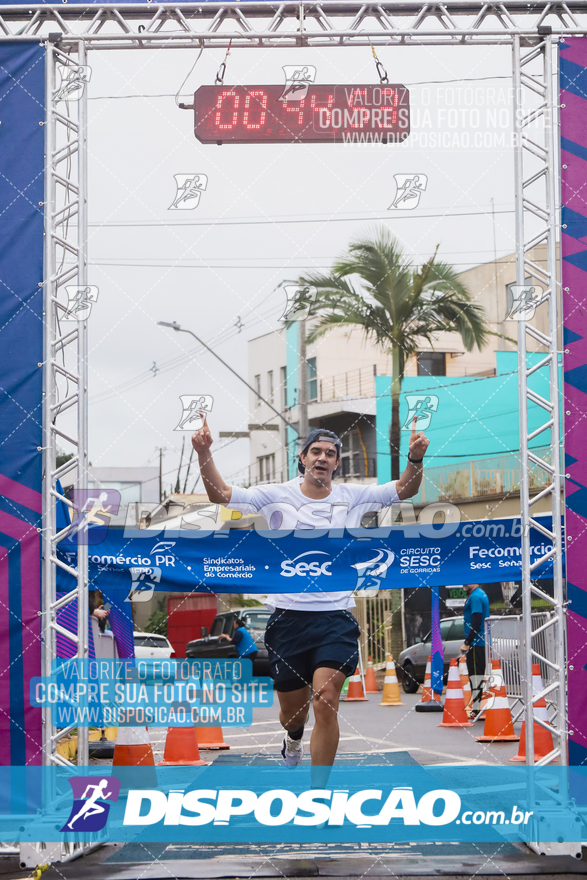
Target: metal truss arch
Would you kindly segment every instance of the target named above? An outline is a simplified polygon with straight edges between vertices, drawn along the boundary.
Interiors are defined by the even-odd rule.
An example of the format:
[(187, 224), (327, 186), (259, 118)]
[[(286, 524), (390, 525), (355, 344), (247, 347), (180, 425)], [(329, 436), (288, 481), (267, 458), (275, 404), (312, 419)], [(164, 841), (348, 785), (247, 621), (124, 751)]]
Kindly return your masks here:
[[(56, 633), (71, 640), (78, 657), (88, 656), (87, 547), (79, 546), (75, 590), (58, 600), (56, 590), (57, 544), (61, 538), (56, 525), (57, 480), (74, 467), (78, 468), (78, 488), (87, 487), (87, 328), (83, 320), (62, 329), (66, 284), (87, 285), (86, 94), (76, 102), (59, 99), (59, 74), (86, 64), (87, 51), (159, 48), (248, 48), (296, 48), (305, 47), (506, 45), (512, 47), (515, 102), (516, 236), (517, 283), (522, 286), (528, 276), (544, 289), (540, 307), (549, 309), (549, 331), (545, 336), (523, 322), (519, 322), (521, 489), (524, 618), (527, 622), (524, 647), (526, 718), (532, 717), (532, 706), (540, 696), (532, 693), (532, 664), (538, 657), (531, 633), (531, 593), (548, 598), (532, 584), (529, 541), (532, 503), (546, 495), (551, 499), (553, 526), (547, 537), (552, 542), (555, 584), (551, 620), (559, 647), (556, 663), (556, 713), (551, 724), (556, 749), (540, 763), (557, 760), (566, 764), (566, 698), (565, 611), (562, 574), (561, 475), (559, 440), (559, 377), (557, 237), (558, 205), (557, 93), (552, 79), (557, 38), (587, 34), (587, 5), (584, 0), (564, 2), (510, 0), (495, 2), (464, 0), (363, 3), (352, 0), (285, 0), (276, 2), (34, 4), (0, 6), (0, 41), (42, 41), (47, 48), (45, 313), (43, 603), (43, 675), (47, 675), (56, 653)], [(538, 401), (527, 380), (537, 366), (527, 367), (526, 344), (529, 334), (542, 350), (541, 364), (549, 369), (549, 396)], [(44, 710), (44, 764), (65, 764), (56, 749), (60, 733), (51, 727), (50, 713)], [(549, 471), (552, 483), (541, 495), (529, 497), (529, 461)], [(57, 611), (77, 599), (79, 632), (73, 636), (58, 625)], [(529, 441), (540, 432), (550, 432), (551, 461), (538, 460), (529, 448)], [(544, 424), (530, 435), (526, 420), (528, 399), (545, 409)], [(70, 462), (56, 468), (57, 444), (65, 441), (75, 453)], [(546, 245), (546, 268), (532, 260), (530, 251), (539, 244)], [(87, 729), (79, 738), (79, 764), (88, 764)], [(533, 757), (533, 724), (526, 725), (526, 754)], [(523, 93), (536, 95), (537, 105), (527, 114), (524, 109)], [(533, 121), (544, 121), (544, 137), (538, 140), (530, 132)]]
[(96, 48), (200, 47), (221, 48), (232, 42), (234, 48), (426, 45), (492, 45), (519, 36), (526, 42), (539, 42), (539, 28), (550, 27), (555, 35), (587, 33), (587, 8), (583, 0), (560, 2), (541, 0), (530, 4), (516, 0), (494, 3), (483, 0), (448, 0), (444, 2), (398, 2), (362, 3), (352, 0), (286, 0), (282, 2), (229, 0), (229, 2), (137, 3), (54, 4), (8, 5), (0, 7), (0, 39), (22, 40), (51, 39), (71, 46), (76, 40)]

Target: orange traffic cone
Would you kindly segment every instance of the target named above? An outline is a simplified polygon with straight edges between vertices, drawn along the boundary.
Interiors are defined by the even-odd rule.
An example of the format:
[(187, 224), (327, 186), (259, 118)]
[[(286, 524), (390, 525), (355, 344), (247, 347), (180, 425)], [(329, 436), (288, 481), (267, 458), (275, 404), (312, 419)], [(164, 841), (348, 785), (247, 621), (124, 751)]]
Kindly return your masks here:
[(230, 749), (230, 745), (224, 742), (222, 727), (216, 726), (214, 727), (196, 727), (196, 733), (198, 745), (200, 750), (204, 749), (215, 750), (225, 750)]
[(492, 660), (491, 666), (487, 665), (481, 686), (481, 698), (479, 712), (475, 721), (484, 721), (486, 717), (486, 712), (488, 704), (493, 701), (493, 696), (490, 692), (490, 680), (494, 669), (496, 670), (500, 669), (500, 662), (497, 660)]
[(372, 658), (369, 654), (366, 673), (365, 678), (365, 690), (366, 694), (373, 693), (378, 693), (378, 689), (375, 675), (375, 671), (373, 665)]
[(127, 727), (119, 726), (112, 762), (112, 766), (139, 766), (146, 767), (155, 765), (151, 742), (146, 727)]
[(461, 655), (458, 662), (459, 673), (465, 708), (465, 712), (468, 714), (472, 700), (472, 692), (465, 655)]
[(429, 655), (427, 661), (425, 676), (421, 700), (415, 707), (416, 712), (430, 712), (434, 711), (439, 712), (444, 710), (441, 702), (441, 695), (431, 689), (431, 656)]
[(211, 762), (203, 761), (200, 757), (197, 737), (195, 727), (172, 727), (168, 728), (165, 745), (164, 758), (157, 766), (203, 766)]
[(347, 695), (345, 696), (343, 701), (367, 701), (368, 699), (365, 695), (359, 668), (357, 667), (354, 675), (350, 676)]
[(518, 741), (519, 737), (515, 733), (509, 703), (499, 660), (492, 660), (492, 673), (488, 683), (490, 699), (486, 708), (486, 717), (483, 735), (475, 738), (480, 742)]
[(121, 791), (126, 792), (131, 789), (142, 788), (156, 788), (158, 783), (152, 747), (149, 735), (145, 727), (127, 727), (119, 726), (112, 761), (112, 766), (117, 767), (116, 776), (121, 780)]
[(449, 673), (444, 708), (443, 721), (436, 726), (445, 727), (468, 727), (473, 725), (469, 720), (465, 712), (463, 693), (456, 658), (452, 658), (450, 662)]
[[(545, 698), (541, 697), (534, 705), (533, 713), (534, 719), (534, 758), (535, 762), (549, 754), (554, 750), (554, 745), (551, 732), (538, 723), (537, 719), (550, 725)], [(509, 759), (512, 762), (526, 763), (525, 719), (522, 724), (518, 755)], [(532, 673), (533, 694), (536, 695), (542, 691), (542, 682), (539, 664), (533, 664)]]
[(395, 669), (395, 665), (391, 654), (388, 654), (386, 660), (386, 670), (382, 697), (381, 706), (388, 706), (403, 705), (400, 695), (398, 682)]

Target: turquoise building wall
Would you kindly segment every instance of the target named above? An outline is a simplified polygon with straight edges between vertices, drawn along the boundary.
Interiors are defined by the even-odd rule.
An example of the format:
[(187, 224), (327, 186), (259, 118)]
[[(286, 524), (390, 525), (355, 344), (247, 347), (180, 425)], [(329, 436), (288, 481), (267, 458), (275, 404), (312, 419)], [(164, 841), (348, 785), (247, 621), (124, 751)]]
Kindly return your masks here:
[[(430, 425), (425, 432), (431, 441), (427, 455), (427, 466), (447, 465), (519, 450), (519, 425), (517, 352), (497, 352), (496, 353), (496, 377), (407, 377), (403, 380), (400, 401), (400, 419), (403, 426), (408, 415), (406, 395), (418, 393), (438, 396), (438, 409), (432, 416)], [(377, 473), (379, 484), (391, 480), (391, 464), (389, 450), (389, 431), (391, 416), (390, 377), (378, 376), (376, 382)], [(530, 377), (528, 387), (548, 400), (548, 370), (545, 366)], [(547, 412), (536, 404), (528, 403), (528, 423), (530, 432), (547, 420)], [(401, 431), (401, 469), (405, 468), (409, 431)], [(536, 448), (550, 444), (550, 432), (544, 432), (529, 444)], [(545, 356), (541, 354), (528, 354), (528, 365), (532, 366)]]

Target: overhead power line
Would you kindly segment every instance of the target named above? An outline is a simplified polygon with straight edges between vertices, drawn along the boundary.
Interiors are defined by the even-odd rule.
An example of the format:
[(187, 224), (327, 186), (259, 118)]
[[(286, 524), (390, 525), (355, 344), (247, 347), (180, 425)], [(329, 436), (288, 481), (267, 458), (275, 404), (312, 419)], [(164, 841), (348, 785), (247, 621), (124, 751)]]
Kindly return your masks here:
[[(439, 80), (435, 80), (408, 82), (403, 84), (407, 86), (427, 85), (451, 83), (492, 81), (499, 80), (511, 80), (511, 76), (507, 75), (499, 76), (476, 77)], [(177, 95), (164, 93), (154, 94), (146, 94), (127, 95), (114, 95), (90, 96), (87, 100), (105, 100), (134, 99), (139, 98), (143, 99), (162, 98), (175, 98)]]
[[(118, 385), (90, 397), (90, 405), (99, 404), (111, 399), (127, 391), (132, 390), (140, 385), (153, 380), (153, 374), (150, 367)], [(204, 348), (200, 346), (169, 359), (159, 361), (158, 374), (163, 374), (193, 360), (204, 353)], [(264, 312), (251, 312), (244, 316), (246, 320), (249, 314), (255, 315), (254, 320), (247, 320), (247, 326), (252, 327), (270, 318), (274, 314), (281, 311), (281, 307), (274, 306)], [(223, 344), (237, 335), (240, 331), (233, 325), (220, 334), (213, 341), (216, 346)], [(268, 294), (258, 305), (262, 305), (271, 294)]]
[(87, 225), (96, 228), (114, 228), (163, 227), (170, 228), (204, 226), (224, 227), (228, 226), (281, 225), (315, 223), (348, 222), (366, 222), (379, 220), (408, 219), (445, 219), (457, 217), (490, 216), (500, 214), (514, 214), (514, 208), (492, 212), (491, 210), (447, 213), (443, 212), (432, 214), (419, 214), (414, 212), (390, 211), (384, 215), (373, 215), (365, 217), (360, 217), (355, 215), (346, 217), (337, 216), (293, 219), (260, 219), (254, 218), (224, 221), (219, 219), (212, 219), (197, 221), (178, 221), (174, 222), (156, 221), (114, 221), (92, 222)]

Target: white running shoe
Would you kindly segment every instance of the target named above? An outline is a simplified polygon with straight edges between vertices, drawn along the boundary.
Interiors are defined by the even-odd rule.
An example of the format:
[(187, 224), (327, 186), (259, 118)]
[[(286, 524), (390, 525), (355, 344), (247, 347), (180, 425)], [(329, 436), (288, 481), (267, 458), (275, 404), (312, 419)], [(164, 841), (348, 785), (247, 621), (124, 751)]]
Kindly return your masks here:
[(284, 762), (287, 767), (295, 767), (301, 762), (304, 752), (302, 739), (293, 741), (287, 732), (282, 743), (281, 754), (283, 758)]

